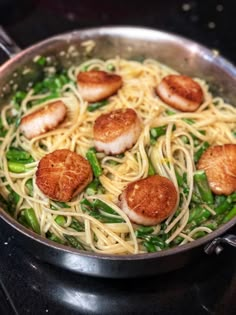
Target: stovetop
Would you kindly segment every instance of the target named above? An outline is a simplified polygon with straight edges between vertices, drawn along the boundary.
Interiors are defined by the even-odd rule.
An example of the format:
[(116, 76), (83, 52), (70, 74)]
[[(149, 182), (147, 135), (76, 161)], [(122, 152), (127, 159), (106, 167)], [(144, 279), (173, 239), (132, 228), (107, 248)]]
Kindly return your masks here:
[[(180, 270), (162, 275), (145, 278), (120, 280), (102, 279), (75, 274), (40, 261), (27, 252), (27, 248), (20, 247), (17, 243), (14, 233), (5, 223), (0, 220), (0, 314), (6, 315), (17, 314), (73, 314), (152, 314), (171, 315), (200, 314), (230, 315), (236, 314), (236, 250), (228, 247), (219, 256), (205, 257), (196, 261)], [(18, 1), (14, 0), (0, 0), (0, 22), (14, 39), (22, 48), (52, 35), (71, 30), (104, 25), (133, 25), (151, 27), (173, 32), (195, 40), (213, 49), (217, 49), (227, 58), (236, 63), (236, 44), (234, 32), (236, 25), (236, 2), (232, 0), (225, 1), (207, 0), (203, 1), (173, 0), (166, 1), (148, 0), (124, 1), (89, 0), (85, 1), (67, 0), (50, 1), (44, 0), (39, 1), (27, 0)], [(236, 233), (235, 227), (230, 233)]]

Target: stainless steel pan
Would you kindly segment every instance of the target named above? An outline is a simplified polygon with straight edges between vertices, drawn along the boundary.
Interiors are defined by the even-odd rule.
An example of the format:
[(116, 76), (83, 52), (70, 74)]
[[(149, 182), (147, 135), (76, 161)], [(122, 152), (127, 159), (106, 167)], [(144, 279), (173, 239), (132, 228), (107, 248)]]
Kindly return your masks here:
[[(81, 42), (91, 39), (95, 40), (96, 46), (89, 57), (111, 58), (118, 55), (127, 58), (151, 57), (157, 59), (184, 74), (205, 79), (209, 82), (211, 89), (228, 101), (236, 105), (236, 70), (233, 65), (215, 53), (194, 42), (178, 36), (160, 31), (133, 27), (104, 27), (71, 32), (50, 38), (21, 51), (0, 28), (0, 45), (10, 58), (7, 62), (0, 67), (0, 91), (2, 103), (4, 103), (4, 99), (10, 97), (16, 85), (22, 87), (40, 78), (40, 71), (32, 60), (39, 55), (48, 56), (54, 66), (67, 68), (71, 64), (81, 61), (86, 58)], [(224, 235), (236, 222), (235, 218), (217, 230), (206, 236), (189, 244), (160, 252), (149, 254), (129, 255), (125, 256), (105, 255), (84, 252), (58, 244), (52, 242), (26, 229), (17, 222), (0, 208), (0, 218), (11, 227), (16, 235), (15, 240), (40, 259), (75, 272), (96, 276), (118, 278), (144, 276), (167, 272), (181, 267), (199, 257), (214, 252), (218, 253), (223, 249), (223, 244), (227, 243), (236, 247), (236, 235)], [(67, 50), (78, 53), (66, 54)], [(28, 68), (31, 71), (23, 71)]]

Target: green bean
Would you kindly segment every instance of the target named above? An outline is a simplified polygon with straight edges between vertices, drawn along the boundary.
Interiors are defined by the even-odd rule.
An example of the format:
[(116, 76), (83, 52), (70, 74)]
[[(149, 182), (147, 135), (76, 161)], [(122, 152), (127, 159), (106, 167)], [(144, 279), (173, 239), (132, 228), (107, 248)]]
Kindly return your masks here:
[[(102, 214), (98, 211), (98, 205), (96, 209), (93, 203), (90, 202), (86, 199), (82, 199), (80, 202), (81, 207), (82, 211), (86, 212), (90, 215), (98, 220), (103, 223), (121, 223), (125, 221), (121, 218), (117, 218), (106, 216)], [(101, 209), (101, 206), (100, 209), (104, 212), (113, 211), (115, 210), (111, 209), (108, 205), (106, 205), (107, 207)], [(107, 209), (110, 208), (109, 210)]]
[(135, 233), (138, 238), (141, 238), (154, 232), (154, 228), (153, 227), (145, 226), (140, 226), (142, 227), (138, 227), (140, 228), (136, 230)]
[(208, 228), (214, 231), (215, 230), (218, 228), (218, 223), (215, 219), (214, 217), (213, 219), (209, 220), (205, 222), (204, 222), (203, 226)]
[(92, 181), (86, 188), (86, 194), (90, 196), (93, 195), (97, 194), (98, 188), (98, 183), (96, 181)]
[(17, 91), (13, 97), (13, 103), (17, 108), (20, 107), (21, 103), (26, 96), (26, 92), (22, 91)]
[(227, 214), (223, 219), (222, 222), (222, 224), (226, 223), (236, 216), (236, 205), (233, 206), (233, 207)]
[(147, 241), (144, 241), (143, 244), (147, 251), (147, 252), (152, 253), (152, 252), (156, 252), (157, 250), (155, 245)]
[(115, 66), (112, 64), (108, 64), (106, 68), (107, 68), (107, 70), (112, 72), (115, 71)]
[(40, 226), (37, 219), (33, 208), (27, 208), (29, 209), (24, 209), (24, 213), (23, 211), (25, 217), (28, 224), (32, 229), (35, 232), (39, 234), (40, 234)]
[(98, 177), (102, 175), (102, 169), (96, 155), (96, 150), (93, 148), (91, 148), (87, 151), (86, 156), (91, 166), (95, 177)]
[(176, 114), (177, 113), (171, 110), (167, 109), (165, 111), (166, 115), (171, 116)]
[(178, 173), (177, 169), (175, 169), (175, 173), (177, 181), (179, 187), (183, 187), (185, 183), (183, 177)]
[(214, 201), (213, 196), (213, 195), (209, 186), (207, 178), (205, 171), (201, 170), (194, 172), (194, 181), (198, 189), (200, 195), (204, 203), (205, 202), (208, 204), (213, 204)]
[(28, 190), (28, 194), (31, 196), (33, 196), (33, 182), (31, 178), (27, 180), (25, 184)]
[(155, 127), (150, 129), (150, 137), (155, 140), (156, 140), (161, 136), (166, 134), (166, 132), (167, 126), (165, 125), (157, 127)]
[(216, 214), (221, 214), (225, 212), (226, 211), (230, 210), (232, 208), (232, 204), (228, 202), (227, 198), (226, 200), (222, 201), (222, 203), (217, 206), (214, 210), (215, 210)]
[(188, 137), (183, 135), (182, 137), (181, 135), (181, 139), (184, 144), (189, 144), (189, 138)]
[(150, 158), (148, 156), (148, 164), (149, 162), (148, 167), (148, 176), (151, 176), (156, 174), (155, 168), (154, 167)]
[(17, 161), (21, 161), (25, 163), (29, 163), (34, 161), (31, 155), (26, 151), (15, 148), (13, 148), (13, 147), (9, 149), (6, 154), (7, 159), (10, 161), (16, 162)]
[(169, 246), (166, 244), (165, 243), (161, 238), (161, 237), (155, 235), (151, 235), (149, 239), (151, 243), (157, 246), (161, 249), (163, 249)]
[(196, 225), (200, 225), (201, 224), (213, 214), (208, 210), (206, 208), (202, 208), (202, 210), (199, 214), (195, 219), (194, 221), (196, 222)]
[(70, 206), (64, 202), (56, 201), (53, 202), (60, 208), (68, 208), (69, 210)]
[(73, 218), (72, 221), (71, 225), (70, 223), (70, 228), (72, 228), (77, 231), (79, 232), (83, 232), (84, 230), (84, 224)]
[(229, 203), (236, 202), (236, 192), (233, 193), (227, 197), (227, 200)]
[(142, 237), (146, 240), (143, 243), (148, 252), (155, 252), (159, 249), (157, 248), (163, 249), (168, 247), (168, 246), (159, 236), (153, 235), (147, 235), (149, 236), (144, 236)]
[(53, 233), (50, 232), (46, 234), (46, 237), (50, 240), (57, 243), (61, 244), (65, 244), (65, 242)]
[(10, 172), (17, 173), (21, 173), (26, 172), (26, 169), (25, 164), (18, 162), (16, 162), (8, 161), (8, 168)]
[(93, 203), (93, 204), (95, 208), (95, 209), (100, 210), (109, 214), (113, 214), (117, 215), (117, 212), (114, 210), (104, 202), (103, 201), (99, 199), (95, 199)]
[(88, 185), (86, 188), (86, 194), (90, 196), (90, 195), (101, 194), (105, 192), (105, 190), (103, 186), (101, 184), (98, 178), (97, 177), (89, 184)]
[(187, 118), (183, 118), (182, 120), (188, 124), (191, 125), (195, 124), (195, 120)]
[(203, 237), (208, 233), (204, 231), (198, 231), (192, 235), (192, 238), (196, 240), (197, 239)]
[(91, 112), (95, 111), (96, 110), (101, 108), (102, 107), (103, 107), (109, 103), (109, 102), (108, 100), (104, 100), (102, 101), (90, 104), (87, 108), (88, 111)]
[(199, 150), (195, 152), (194, 157), (194, 162), (197, 163), (202, 155), (209, 147), (210, 146), (208, 142), (203, 142), (203, 143), (199, 149), (197, 149)]
[(58, 215), (57, 217), (56, 215), (55, 221), (58, 225), (63, 226), (66, 224), (66, 220), (64, 216), (60, 215)]
[(172, 242), (175, 246), (180, 245), (180, 243), (185, 239), (183, 237), (179, 236), (177, 236), (171, 243), (172, 246)]
[(17, 220), (18, 222), (24, 226), (29, 229), (30, 227), (24, 215), (22, 214), (21, 213)]
[(195, 207), (190, 210), (189, 216), (188, 223), (192, 222), (201, 212), (202, 211), (202, 207), (198, 206)]
[(76, 248), (80, 250), (86, 250), (82, 243), (76, 238), (73, 236), (68, 235), (64, 235), (65, 238), (71, 247), (72, 246), (74, 248)]
[(35, 63), (36, 63), (41, 66), (45, 66), (46, 62), (46, 57), (42, 56), (40, 56), (36, 59)]
[(19, 202), (20, 198), (19, 194), (14, 191), (10, 186), (7, 186), (8, 191), (9, 189), (8, 201), (12, 206), (12, 204), (15, 205)]

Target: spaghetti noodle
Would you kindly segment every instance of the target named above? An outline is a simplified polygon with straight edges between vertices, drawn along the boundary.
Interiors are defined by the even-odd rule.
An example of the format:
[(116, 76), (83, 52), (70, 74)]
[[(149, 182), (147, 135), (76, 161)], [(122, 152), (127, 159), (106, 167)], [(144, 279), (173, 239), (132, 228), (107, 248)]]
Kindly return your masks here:
[[(1, 157), (0, 182), (2, 203), (15, 218), (27, 226), (24, 216), (26, 209), (33, 209), (38, 225), (38, 232), (49, 239), (81, 249), (107, 254), (136, 254), (148, 251), (156, 251), (191, 241), (212, 231), (215, 227), (209, 220), (216, 220), (215, 205), (205, 207), (204, 202), (196, 202), (196, 189), (194, 181), (194, 173), (196, 169), (196, 154), (203, 148), (204, 144), (215, 145), (230, 143), (236, 144), (236, 109), (222, 99), (211, 95), (206, 82), (196, 78), (204, 93), (204, 101), (196, 112), (190, 113), (174, 111), (154, 93), (154, 87), (158, 85), (163, 77), (177, 72), (154, 60), (146, 59), (141, 63), (134, 61), (118, 58), (107, 60), (92, 59), (69, 69), (66, 76), (68, 80), (62, 84), (56, 97), (50, 97), (50, 91), (44, 90), (36, 91), (35, 86), (25, 95), (18, 107), (12, 102), (1, 110), (2, 129), (6, 132), (1, 137), (0, 153)], [(100, 114), (127, 107), (135, 109), (143, 123), (142, 133), (133, 148), (120, 155), (114, 156), (96, 153), (102, 169), (102, 175), (97, 179), (101, 189), (94, 194), (87, 189), (67, 203), (60, 203), (49, 199), (40, 191), (35, 182), (35, 175), (39, 160), (47, 154), (58, 149), (68, 149), (85, 157), (89, 148), (93, 147), (93, 124)], [(127, 216), (117, 205), (119, 195), (129, 183), (149, 176), (150, 165), (154, 168), (154, 172), (171, 180), (178, 191), (178, 206), (174, 214), (160, 224), (152, 227), (141, 227), (131, 222)], [(83, 100), (75, 84), (78, 72), (94, 70), (114, 71), (122, 77), (123, 85), (116, 94), (109, 98), (107, 104), (93, 111), (88, 111), (89, 104)], [(14, 120), (45, 106), (48, 102), (60, 100), (66, 105), (68, 113), (65, 121), (55, 129), (29, 140), (21, 134)], [(7, 153), (12, 147), (30, 154), (32, 160), (24, 164), (24, 171), (15, 172), (9, 169), (9, 160)], [(210, 212), (209, 218), (195, 226), (191, 220), (192, 214), (197, 206)], [(96, 200), (112, 209), (112, 213), (92, 206)], [(10, 199), (15, 211), (6, 206)], [(160, 135), (154, 134), (162, 129)]]

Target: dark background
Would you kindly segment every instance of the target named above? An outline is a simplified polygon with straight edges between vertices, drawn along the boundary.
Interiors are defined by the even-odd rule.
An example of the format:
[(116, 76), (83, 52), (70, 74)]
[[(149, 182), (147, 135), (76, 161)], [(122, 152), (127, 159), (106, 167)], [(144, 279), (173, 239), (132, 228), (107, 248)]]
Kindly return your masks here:
[(20, 47), (24, 47), (53, 35), (70, 30), (103, 25), (136, 25), (156, 28), (176, 33), (195, 40), (211, 48), (219, 49), (221, 53), (231, 60), (235, 60), (236, 44), (236, 40), (234, 35), (236, 27), (236, 0), (200, 0), (196, 1), (172, 0), (126, 0), (122, 1), (102, 0), (59, 0), (55, 1), (45, 0), (23, 0), (19, 1), (13, 0), (0, 0), (0, 23), (5, 26), (10, 35), (16, 40)]
[[(27, 253), (27, 249), (16, 245), (13, 232), (0, 220), (0, 315), (25, 314), (121, 314), (199, 315), (203, 314), (224, 315), (236, 314), (236, 249), (226, 248), (220, 256), (202, 259), (178, 271), (163, 275), (144, 279), (126, 280), (113, 280), (95, 279), (78, 275), (62, 270), (39, 261)], [(116, 1), (94, 0), (81, 1), (77, 0), (39, 1), (21, 0), (0, 0), (0, 23), (21, 48), (26, 47), (50, 36), (71, 30), (104, 25), (128, 25), (145, 26), (172, 32), (189, 38), (203, 44), (212, 49), (217, 49), (223, 55), (236, 64), (236, 0), (203, 0), (199, 1), (167, 0), (163, 1), (157, 0)], [(236, 234), (236, 227), (231, 232)]]

